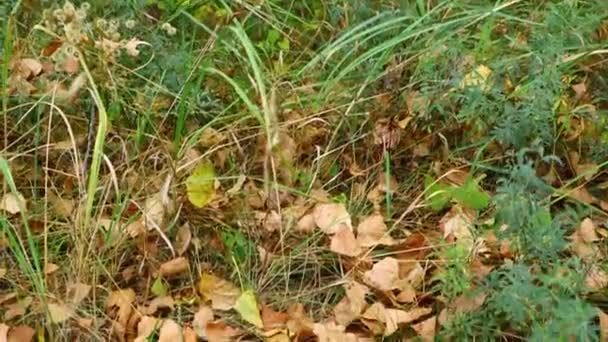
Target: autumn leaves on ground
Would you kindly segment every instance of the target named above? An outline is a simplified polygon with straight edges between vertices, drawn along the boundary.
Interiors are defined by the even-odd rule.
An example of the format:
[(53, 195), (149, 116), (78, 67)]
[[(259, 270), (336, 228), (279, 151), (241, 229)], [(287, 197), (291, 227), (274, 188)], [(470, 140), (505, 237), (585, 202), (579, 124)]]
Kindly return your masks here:
[(285, 0), (207, 1), (175, 0), (60, 2), (31, 0), (0, 3), (2, 117), (0, 159), (0, 341), (11, 341), (393, 341), (530, 340), (543, 341), (599, 341), (608, 339), (607, 253), (608, 153), (606, 56), (608, 8), (602, 1), (400, 1)]

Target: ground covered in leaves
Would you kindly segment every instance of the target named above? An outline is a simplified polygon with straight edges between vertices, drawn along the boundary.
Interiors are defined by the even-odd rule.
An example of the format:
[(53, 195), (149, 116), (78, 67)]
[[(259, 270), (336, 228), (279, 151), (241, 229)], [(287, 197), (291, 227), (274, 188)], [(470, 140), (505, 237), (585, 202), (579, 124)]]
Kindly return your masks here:
[(603, 1), (418, 1), (268, 0), (216, 1), (200, 0), (66, 1), (25, 0), (0, 3), (0, 75), (2, 114), (0, 160), (0, 341), (335, 341), (459, 341), (463, 340), (608, 341), (608, 173), (608, 78), (605, 55), (608, 42), (608, 5)]

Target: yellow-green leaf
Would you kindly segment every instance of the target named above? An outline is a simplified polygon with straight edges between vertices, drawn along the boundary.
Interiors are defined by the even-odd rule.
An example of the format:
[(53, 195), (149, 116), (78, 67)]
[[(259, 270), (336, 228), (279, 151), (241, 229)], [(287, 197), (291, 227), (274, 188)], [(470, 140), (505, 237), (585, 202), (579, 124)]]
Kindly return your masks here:
[(255, 294), (252, 290), (245, 290), (238, 299), (234, 307), (234, 308), (241, 316), (244, 320), (250, 323), (259, 328), (263, 328), (263, 325), (256, 299)]
[(215, 172), (214, 167), (211, 163), (205, 162), (200, 164), (193, 170), (191, 175), (186, 179), (187, 195), (189, 200), (195, 207), (202, 208), (209, 204), (215, 195)]

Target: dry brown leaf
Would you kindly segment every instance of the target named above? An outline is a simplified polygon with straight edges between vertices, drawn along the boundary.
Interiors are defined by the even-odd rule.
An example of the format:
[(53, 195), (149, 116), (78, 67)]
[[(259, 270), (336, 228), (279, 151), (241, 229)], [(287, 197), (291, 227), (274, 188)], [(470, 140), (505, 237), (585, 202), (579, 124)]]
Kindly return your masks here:
[(365, 297), (369, 290), (367, 287), (354, 281), (349, 284), (345, 285), (345, 297), (334, 307), (334, 316), (337, 323), (344, 326), (348, 326), (350, 323), (358, 318), (365, 308), (366, 304)]
[(0, 279), (4, 278), (5, 277), (7, 273), (7, 269), (5, 268), (0, 267)]
[(211, 322), (214, 318), (214, 314), (211, 308), (207, 306), (201, 306), (194, 316), (192, 322), (192, 326), (197, 336), (202, 337), (200, 338), (205, 338), (207, 335), (206, 331), (207, 323)]
[(188, 327), (184, 327), (182, 328), (183, 342), (197, 342), (198, 340), (197, 334), (195, 332), (192, 328)]
[(424, 342), (431, 342), (435, 340), (437, 317), (433, 315), (433, 317), (411, 326), (414, 331), (421, 337)]
[(74, 74), (78, 73), (80, 68), (80, 64), (78, 59), (72, 56), (68, 56), (63, 63), (62, 67), (63, 71), (64, 71), (69, 74)]
[(170, 296), (164, 296), (158, 297), (153, 299), (146, 307), (140, 309), (141, 313), (145, 315), (151, 315), (155, 314), (158, 310), (163, 309), (168, 309), (172, 311), (174, 310), (175, 303), (174, 299)]
[(344, 204), (338, 203), (319, 203), (314, 207), (313, 214), (314, 220), (318, 228), (327, 234), (335, 234), (342, 226), (352, 230), (352, 224), (350, 214), (348, 213)]
[(266, 305), (261, 305), (261, 316), (263, 324), (264, 330), (283, 329), (289, 319), (289, 315), (284, 312), (279, 312), (275, 311), (270, 307)]
[(399, 291), (398, 295), (394, 298), (400, 303), (411, 303), (415, 302), (416, 298), (416, 291), (408, 279), (400, 279), (397, 283), (397, 287)]
[(44, 274), (48, 275), (53, 273), (59, 269), (59, 266), (55, 264), (51, 263), (46, 263), (43, 270)]
[(230, 282), (208, 273), (202, 275), (198, 285), (198, 289), (204, 300), (211, 301), (212, 308), (218, 310), (228, 310), (232, 309), (241, 293), (240, 289)]
[(149, 337), (161, 326), (162, 320), (149, 316), (142, 316), (137, 325), (137, 336), (133, 342), (144, 342), (148, 341)]
[(332, 236), (330, 244), (330, 250), (336, 253), (348, 256), (355, 257), (361, 253), (361, 248), (353, 233), (352, 229), (345, 226), (342, 226), (336, 231), (334, 236)]
[(229, 326), (225, 323), (221, 321), (216, 321), (212, 322), (208, 322), (206, 327), (207, 339), (208, 342), (229, 342), (234, 341), (237, 336), (241, 335), (241, 331), (233, 327)]
[(271, 336), (267, 337), (266, 337), (265, 341), (270, 342), (291, 342), (291, 340), (286, 332), (278, 332)]
[(73, 317), (76, 311), (70, 306), (66, 304), (62, 303), (49, 303), (48, 308), (49, 316), (52, 322), (56, 324), (61, 323)]
[(167, 278), (176, 276), (185, 272), (189, 270), (189, 264), (188, 260), (184, 257), (178, 257), (161, 264), (159, 271), (160, 275)]
[(596, 233), (596, 228), (594, 222), (589, 218), (585, 218), (581, 223), (578, 228), (578, 232), (584, 243), (592, 243), (596, 241), (599, 241), (599, 237)]
[(8, 334), (10, 327), (7, 325), (3, 323), (0, 323), (0, 342), (7, 342), (8, 338)]
[(483, 292), (479, 292), (478, 294), (472, 295), (463, 294), (459, 296), (448, 306), (456, 312), (461, 313), (466, 313), (474, 311), (481, 307), (487, 298), (487, 294)]
[(159, 331), (158, 342), (183, 342), (182, 328), (174, 321), (170, 319), (165, 319)]
[(106, 304), (106, 308), (110, 311), (116, 310), (115, 315), (111, 315), (111, 317), (115, 317), (118, 324), (122, 327), (126, 327), (129, 319), (133, 310), (133, 306), (132, 305), (135, 300), (136, 296), (134, 289), (125, 289), (121, 290), (112, 291), (107, 299)]
[(189, 225), (190, 224), (186, 223), (179, 227), (176, 233), (176, 238), (174, 244), (174, 248), (178, 256), (182, 256), (187, 250), (191, 242), (192, 238), (192, 233)]
[(588, 287), (593, 290), (599, 290), (605, 288), (608, 284), (608, 273), (597, 266), (593, 265), (586, 275), (585, 282)]
[[(584, 241), (586, 239), (590, 240), (597, 239), (597, 235), (595, 235), (595, 231), (594, 227), (590, 227), (589, 223), (583, 224), (581, 223), (579, 227), (570, 237), (571, 240), (570, 247), (574, 254), (578, 256), (584, 260), (590, 260), (594, 258), (598, 253), (598, 248), (592, 243)], [(583, 235), (587, 235), (584, 238)]]
[(307, 214), (303, 216), (298, 220), (295, 230), (298, 232), (305, 233), (309, 233), (314, 231), (316, 227), (316, 225), (315, 220), (313, 214)]
[(24, 58), (16, 61), (12, 66), (12, 71), (18, 76), (24, 79), (28, 79), (35, 76), (39, 75), (43, 70), (42, 63), (36, 59), (30, 58)]
[(584, 203), (590, 204), (594, 204), (598, 201), (584, 186), (580, 186), (582, 187), (579, 187), (569, 191), (568, 193), (571, 197), (580, 201)]
[(68, 302), (76, 306), (82, 302), (88, 295), (91, 289), (91, 285), (80, 283), (71, 283), (66, 286), (67, 290), (67, 296)]
[(318, 337), (318, 342), (354, 342), (358, 341), (356, 334), (345, 332), (345, 327), (337, 324), (331, 321), (323, 323), (314, 323), (313, 333)]
[(292, 333), (296, 335), (305, 332), (310, 332), (313, 330), (314, 322), (306, 313), (303, 304), (297, 303), (289, 307), (287, 311), (289, 318), (287, 325), (288, 330)]
[[(13, 327), (9, 330), (7, 342), (28, 342), (32, 341), (36, 333), (34, 329), (29, 326), (25, 325), (21, 325)], [(0, 342), (2, 339), (0, 331)]]
[(27, 310), (33, 302), (33, 298), (28, 296), (19, 300), (15, 303), (8, 305), (5, 310), (4, 321), (9, 321), (14, 318), (22, 316), (27, 312)]
[(0, 200), (0, 210), (3, 210), (13, 215), (20, 213), (22, 209), (25, 210), (26, 208), (26, 202), (23, 196), (19, 193), (15, 194), (11, 193), (6, 193)]
[(53, 208), (56, 213), (63, 217), (70, 217), (74, 210), (74, 201), (70, 199), (66, 199), (53, 195), (51, 196), (49, 196), (49, 201)]
[(371, 285), (379, 290), (384, 291), (389, 291), (396, 288), (396, 283), (399, 277), (399, 263), (395, 258), (387, 257), (373, 265), (372, 269), (364, 273), (364, 276)]
[(87, 330), (91, 329), (92, 326), (94, 321), (92, 318), (78, 318), (77, 321), (78, 326), (82, 328)]
[(144, 204), (143, 210), (144, 218), (144, 226), (147, 230), (151, 230), (155, 228), (162, 230), (164, 230), (164, 224), (166, 211), (162, 201), (161, 196), (158, 194), (147, 198)]
[(383, 216), (379, 213), (374, 213), (363, 220), (357, 227), (357, 239), (362, 247), (369, 247), (377, 245), (391, 245), (395, 243), (391, 236), (387, 234), (387, 228)]
[(414, 321), (423, 316), (428, 314), (433, 310), (430, 308), (417, 308), (407, 311), (396, 309), (385, 308), (383, 304), (379, 302), (376, 302), (365, 311), (360, 317), (364, 319), (363, 321), (366, 325), (371, 326), (374, 333), (379, 334), (378, 323), (382, 323), (384, 328), (382, 332), (384, 336), (390, 336), (397, 330), (400, 324), (405, 324)]
[(277, 211), (273, 210), (266, 214), (264, 219), (263, 226), (266, 231), (270, 233), (277, 231), (280, 231), (282, 226), (282, 220), (281, 216)]
[(472, 214), (461, 207), (455, 204), (450, 211), (441, 219), (439, 225), (443, 232), (444, 238), (446, 238), (450, 241), (455, 239), (457, 243), (463, 246), (469, 250), (473, 249), (474, 238), (470, 229), (473, 223), (473, 218)]

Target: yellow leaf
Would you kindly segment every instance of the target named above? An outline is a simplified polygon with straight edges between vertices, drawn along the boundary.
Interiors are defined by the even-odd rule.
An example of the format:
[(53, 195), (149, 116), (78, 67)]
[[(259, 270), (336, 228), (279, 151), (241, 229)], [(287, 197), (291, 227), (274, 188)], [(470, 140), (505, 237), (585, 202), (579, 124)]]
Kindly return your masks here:
[(241, 293), (240, 289), (233, 284), (211, 274), (206, 273), (202, 275), (198, 285), (198, 289), (204, 300), (211, 301), (211, 305), (213, 309), (222, 310), (229, 310), (233, 308)]
[(259, 328), (263, 328), (263, 323), (260, 314), (256, 299), (253, 290), (245, 290), (238, 299), (234, 307), (234, 308), (241, 316), (244, 320), (250, 323)]
[(187, 193), (188, 198), (193, 205), (199, 208), (204, 207), (211, 202), (215, 194), (215, 173), (213, 165), (207, 162), (198, 165), (193, 171), (186, 181)]
[(478, 87), (487, 92), (490, 88), (489, 78), (493, 70), (482, 64), (477, 66), (474, 70), (468, 73), (463, 79), (460, 84), (461, 89), (469, 87)]

